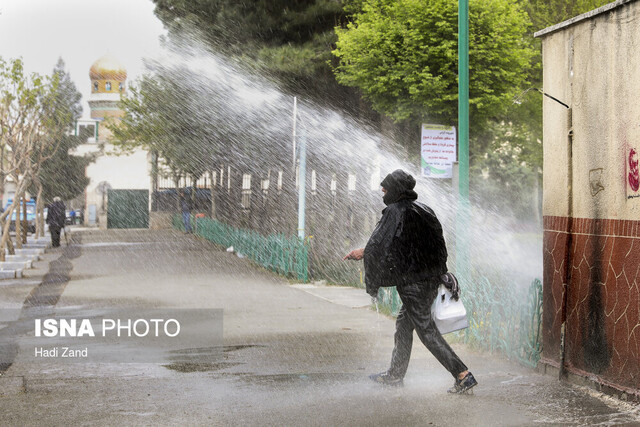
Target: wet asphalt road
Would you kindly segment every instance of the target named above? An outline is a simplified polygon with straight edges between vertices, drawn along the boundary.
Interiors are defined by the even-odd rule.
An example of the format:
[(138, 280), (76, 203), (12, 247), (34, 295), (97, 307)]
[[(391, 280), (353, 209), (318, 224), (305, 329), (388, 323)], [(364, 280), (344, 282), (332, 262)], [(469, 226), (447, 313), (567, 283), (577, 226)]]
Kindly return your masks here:
[(32, 310), (53, 310), (65, 308), (87, 314), (108, 307), (139, 309), (178, 307), (185, 309), (223, 309), (223, 339), (215, 362), (200, 363), (192, 358), (179, 358), (167, 350), (162, 361), (151, 363), (100, 363), (93, 359), (78, 363), (31, 359), (33, 348), (19, 339), (34, 332), (11, 321), (0, 322), (0, 340), (14, 339), (15, 354), (11, 365), (0, 375), (0, 425), (319, 425), (640, 425), (639, 409), (583, 388), (562, 383), (496, 357), (472, 351), (459, 344), (453, 346), (481, 383), (472, 396), (451, 396), (444, 391), (452, 384), (452, 378), (415, 339), (411, 365), (403, 388), (381, 388), (367, 379), (368, 374), (386, 369), (393, 344), (393, 321), (366, 308), (354, 309), (335, 304), (290, 286), (289, 282), (193, 236), (170, 231), (75, 231), (72, 246), (47, 255), (46, 261), (38, 263), (42, 270), (52, 260), (52, 272), (39, 287), (36, 269), (31, 279), (0, 284), (0, 304), (3, 309), (23, 310), (21, 316), (28, 316)]

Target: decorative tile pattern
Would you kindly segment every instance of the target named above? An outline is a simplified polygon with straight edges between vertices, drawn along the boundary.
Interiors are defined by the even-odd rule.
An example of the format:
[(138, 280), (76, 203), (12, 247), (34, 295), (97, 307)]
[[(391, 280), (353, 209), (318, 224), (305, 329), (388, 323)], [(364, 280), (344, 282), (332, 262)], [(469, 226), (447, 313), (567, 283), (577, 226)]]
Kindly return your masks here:
[[(640, 221), (576, 218), (571, 221), (565, 217), (547, 216), (544, 220), (543, 357), (552, 363), (560, 364), (560, 350), (565, 267), (570, 262), (570, 278), (567, 288), (565, 363), (567, 368), (594, 374), (604, 382), (640, 391)], [(570, 249), (566, 244), (571, 229)]]

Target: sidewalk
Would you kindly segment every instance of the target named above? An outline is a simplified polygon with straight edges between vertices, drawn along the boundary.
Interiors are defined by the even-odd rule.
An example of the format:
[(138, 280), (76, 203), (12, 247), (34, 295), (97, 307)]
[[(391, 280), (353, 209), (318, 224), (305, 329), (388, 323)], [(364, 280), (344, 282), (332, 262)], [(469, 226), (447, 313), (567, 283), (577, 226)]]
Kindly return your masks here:
[[(74, 235), (75, 256), (67, 261), (73, 266), (56, 306), (88, 311), (103, 306), (210, 308), (224, 309), (224, 345), (219, 363), (201, 364), (168, 353), (165, 363), (132, 364), (114, 363), (26, 363), (23, 348), (10, 368), (0, 378), (0, 416), (3, 425), (232, 425), (411, 425), (581, 425), (604, 424), (637, 425), (640, 421), (638, 409), (586, 389), (566, 384), (495, 356), (474, 351), (461, 344), (452, 345), (480, 382), (473, 396), (447, 395), (446, 390), (454, 381), (417, 339), (403, 388), (385, 388), (371, 382), (367, 375), (387, 369), (393, 345), (394, 321), (368, 307), (371, 300), (362, 289), (312, 285), (294, 285), (200, 239), (172, 231), (86, 231)], [(10, 288), (0, 286), (0, 301), (11, 299), (15, 305), (24, 297), (28, 287), (11, 296)]]
[(370, 307), (372, 304), (371, 297), (366, 294), (364, 290), (351, 287), (339, 286), (327, 286), (325, 283), (319, 282), (308, 284), (294, 284), (292, 287), (303, 290), (303, 291), (332, 303), (345, 306), (351, 308), (361, 308)]
[[(631, 403), (623, 402), (587, 387), (573, 385), (559, 381), (551, 375), (541, 375), (535, 371), (506, 360), (500, 355), (493, 356), (482, 351), (474, 352), (459, 344), (452, 344), (458, 354), (462, 354), (470, 367), (480, 367), (486, 371), (481, 377), (481, 386), (477, 390), (479, 394), (486, 395), (487, 387), (493, 388), (489, 392), (497, 392), (496, 397), (502, 393), (497, 389), (504, 388), (506, 393), (505, 402), (529, 395), (534, 400), (528, 404), (539, 405), (540, 409), (554, 405), (552, 399), (558, 399), (559, 409), (561, 402), (566, 405), (566, 413), (560, 416), (554, 416), (550, 410), (546, 417), (539, 418), (536, 423), (588, 425), (596, 424), (613, 425), (640, 425), (640, 407)], [(361, 289), (350, 287), (326, 285), (320, 282), (309, 284), (296, 284), (292, 286), (331, 303), (353, 308), (368, 308), (373, 309), (370, 297)], [(414, 359), (417, 351), (424, 354), (422, 345), (418, 342), (414, 344)], [(413, 385), (414, 380), (406, 377), (405, 384)], [(437, 363), (427, 360), (434, 369), (438, 369)], [(487, 425), (487, 423), (480, 421), (472, 425)], [(523, 425), (533, 420), (523, 420)], [(505, 377), (497, 382), (496, 377)], [(482, 372), (474, 368), (473, 372)], [(518, 392), (514, 394), (514, 386)]]

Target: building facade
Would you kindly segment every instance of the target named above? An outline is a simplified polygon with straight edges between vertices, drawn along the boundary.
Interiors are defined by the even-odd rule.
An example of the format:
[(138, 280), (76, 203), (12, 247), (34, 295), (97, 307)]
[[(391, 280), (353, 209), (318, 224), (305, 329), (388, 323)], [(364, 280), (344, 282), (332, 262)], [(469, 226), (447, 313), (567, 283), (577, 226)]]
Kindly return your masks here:
[(640, 71), (640, 1), (620, 0), (535, 34), (542, 39), (544, 92), (561, 101), (557, 102), (548, 96), (543, 97), (544, 143), (544, 230), (543, 363), (575, 378), (582, 378), (623, 397), (640, 399), (640, 179), (638, 169), (640, 146), (640, 85), (636, 82)]
[[(150, 164), (150, 156), (147, 151), (139, 149), (130, 154), (124, 155), (117, 153), (110, 141), (112, 135), (107, 126), (111, 122), (118, 120), (125, 114), (119, 107), (121, 96), (126, 93), (126, 85), (127, 73), (125, 68), (114, 56), (106, 55), (96, 61), (89, 70), (92, 87), (89, 103), (91, 111), (90, 120), (79, 121), (78, 132), (83, 128), (89, 129), (87, 141), (76, 149), (75, 155), (94, 155), (97, 159), (86, 168), (86, 176), (91, 180), (85, 191), (85, 225), (102, 227), (121, 228), (120, 220), (114, 222), (114, 218), (138, 217), (142, 219), (136, 222), (137, 226), (144, 227), (144, 215), (148, 227), (149, 198), (148, 194), (151, 187)], [(120, 196), (135, 193), (135, 202), (133, 206), (126, 202), (117, 202), (124, 199)], [(143, 204), (145, 192), (147, 203)], [(111, 193), (111, 203), (108, 201)]]

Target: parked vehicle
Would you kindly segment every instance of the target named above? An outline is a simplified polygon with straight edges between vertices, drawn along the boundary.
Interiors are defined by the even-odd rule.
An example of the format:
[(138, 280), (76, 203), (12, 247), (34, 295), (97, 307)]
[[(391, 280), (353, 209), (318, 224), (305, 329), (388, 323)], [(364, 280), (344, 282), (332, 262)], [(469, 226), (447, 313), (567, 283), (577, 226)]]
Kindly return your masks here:
[[(26, 214), (27, 226), (28, 232), (34, 233), (36, 228), (36, 201), (32, 199), (26, 202)], [(15, 231), (16, 210), (12, 214), (10, 229), (11, 231)], [(25, 214), (22, 209), (23, 205), (21, 202), (21, 220), (25, 220)], [(13, 202), (13, 200), (9, 199), (4, 209), (5, 211)]]

